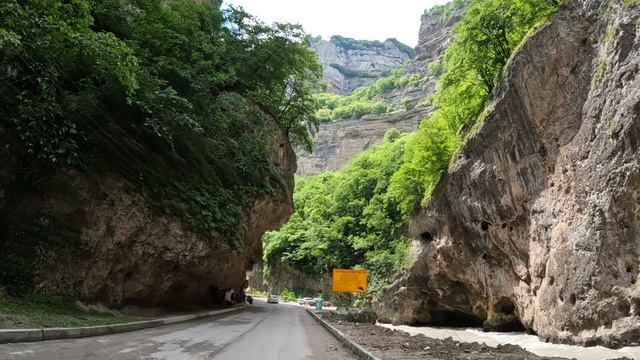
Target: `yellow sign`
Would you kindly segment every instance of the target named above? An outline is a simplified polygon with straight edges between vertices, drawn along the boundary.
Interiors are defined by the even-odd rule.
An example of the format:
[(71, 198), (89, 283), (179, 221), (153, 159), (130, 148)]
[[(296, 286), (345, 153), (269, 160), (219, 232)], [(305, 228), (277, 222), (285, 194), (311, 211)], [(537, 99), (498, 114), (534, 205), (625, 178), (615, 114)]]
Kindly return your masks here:
[(367, 291), (367, 270), (338, 269), (333, 269), (332, 290), (334, 292), (350, 292), (361, 293)]

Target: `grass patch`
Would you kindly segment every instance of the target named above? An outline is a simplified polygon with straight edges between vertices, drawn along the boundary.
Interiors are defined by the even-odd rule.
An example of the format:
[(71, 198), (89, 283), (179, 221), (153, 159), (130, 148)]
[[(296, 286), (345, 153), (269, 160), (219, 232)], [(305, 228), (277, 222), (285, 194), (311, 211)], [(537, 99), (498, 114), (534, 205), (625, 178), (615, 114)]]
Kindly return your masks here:
[(62, 299), (45, 297), (34, 295), (30, 295), (17, 299), (8, 299), (0, 296), (0, 328), (4, 329), (13, 328), (69, 327), (103, 325), (123, 323), (143, 320), (147, 320), (148, 318), (125, 316), (116, 316), (109, 314), (94, 313), (85, 311), (70, 301)]
[(605, 59), (599, 63), (594, 73), (593, 72), (592, 83), (594, 85), (600, 82), (600, 81), (604, 75), (611, 61), (611, 58), (607, 58)]

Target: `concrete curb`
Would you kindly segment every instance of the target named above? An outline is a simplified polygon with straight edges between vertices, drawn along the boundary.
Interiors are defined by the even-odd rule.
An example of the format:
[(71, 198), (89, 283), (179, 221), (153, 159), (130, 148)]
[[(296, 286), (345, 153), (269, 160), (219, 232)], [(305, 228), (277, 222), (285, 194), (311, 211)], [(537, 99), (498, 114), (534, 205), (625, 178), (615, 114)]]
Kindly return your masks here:
[(96, 336), (120, 333), (139, 330), (183, 322), (196, 319), (232, 312), (245, 308), (247, 306), (243, 305), (226, 309), (210, 311), (192, 314), (176, 316), (166, 318), (134, 322), (118, 324), (81, 327), (57, 328), (23, 329), (0, 329), (0, 344), (23, 342), (29, 342), (58, 339), (79, 338)]
[(325, 321), (315, 313), (311, 310), (307, 309), (307, 312), (315, 319), (328, 331), (338, 340), (344, 345), (351, 349), (360, 359), (367, 360), (382, 360), (375, 356), (360, 345), (347, 338), (345, 334), (335, 328)]

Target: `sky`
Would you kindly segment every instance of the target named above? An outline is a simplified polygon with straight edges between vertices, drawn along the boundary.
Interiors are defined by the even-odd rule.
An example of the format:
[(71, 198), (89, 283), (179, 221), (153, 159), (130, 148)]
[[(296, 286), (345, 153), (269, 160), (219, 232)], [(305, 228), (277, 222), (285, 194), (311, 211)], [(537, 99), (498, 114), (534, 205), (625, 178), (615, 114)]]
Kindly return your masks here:
[(248, 12), (266, 23), (279, 22), (300, 23), (308, 33), (314, 36), (321, 35), (324, 39), (328, 39), (333, 35), (340, 35), (357, 39), (372, 40), (383, 40), (394, 37), (400, 41), (412, 47), (417, 44), (421, 16), (424, 11), (436, 5), (445, 3), (450, 0), (224, 0), (224, 3), (242, 7)]

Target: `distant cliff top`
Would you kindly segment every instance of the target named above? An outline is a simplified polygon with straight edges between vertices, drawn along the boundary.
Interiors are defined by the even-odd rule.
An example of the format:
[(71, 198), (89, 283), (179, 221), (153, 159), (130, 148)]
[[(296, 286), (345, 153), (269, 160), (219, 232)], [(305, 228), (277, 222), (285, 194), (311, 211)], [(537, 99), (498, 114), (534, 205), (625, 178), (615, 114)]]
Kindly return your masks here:
[[(452, 29), (465, 13), (468, 4), (468, 0), (455, 0), (450, 3), (428, 9), (421, 14), (421, 23), (418, 45), (413, 49), (395, 39), (380, 41), (357, 40), (333, 35), (328, 41), (318, 37), (312, 39), (311, 43), (323, 65), (323, 78), (327, 85), (327, 91), (341, 95), (352, 95), (356, 88), (365, 86), (364, 91), (373, 111), (357, 113), (364, 108), (358, 101), (367, 102), (363, 99), (356, 99), (346, 105), (337, 105), (340, 101), (325, 106), (332, 109), (331, 116), (346, 107), (348, 116), (334, 123), (323, 124), (315, 136), (315, 149), (312, 154), (302, 151), (298, 151), (298, 174), (304, 176), (316, 175), (327, 171), (340, 169), (357, 154), (382, 141), (386, 131), (393, 127), (405, 132), (416, 130), (420, 120), (429, 116), (433, 110), (429, 99), (436, 89), (437, 80), (443, 70), (441, 58), (452, 41)], [(377, 104), (386, 109), (376, 113)], [(325, 96), (325, 102), (333, 97)]]
[(468, 0), (457, 0), (443, 5), (439, 5), (425, 11), (422, 16), (418, 43), (415, 50), (415, 57), (414, 62), (421, 62), (434, 60), (441, 56), (449, 45), (452, 40), (451, 32), (454, 25), (460, 21), (467, 8)]
[(391, 70), (412, 59), (415, 53), (413, 49), (395, 39), (388, 39), (383, 42), (366, 40), (357, 40), (336, 35), (327, 40), (317, 37), (312, 40), (312, 46), (317, 53), (324, 70), (323, 77), (327, 85), (327, 91), (338, 94), (347, 95), (357, 88), (368, 85), (376, 80), (388, 75)]
[[(388, 38), (383, 42), (375, 40), (359, 40), (338, 35), (334, 35), (327, 41), (346, 50), (365, 50), (369, 48), (378, 48), (382, 49), (390, 47), (395, 47), (406, 54), (410, 57), (413, 57), (415, 53), (414, 49), (394, 38)], [(319, 36), (312, 39), (312, 44), (325, 41)]]

